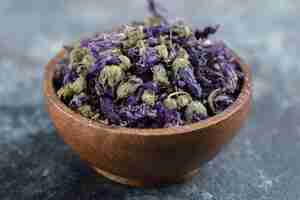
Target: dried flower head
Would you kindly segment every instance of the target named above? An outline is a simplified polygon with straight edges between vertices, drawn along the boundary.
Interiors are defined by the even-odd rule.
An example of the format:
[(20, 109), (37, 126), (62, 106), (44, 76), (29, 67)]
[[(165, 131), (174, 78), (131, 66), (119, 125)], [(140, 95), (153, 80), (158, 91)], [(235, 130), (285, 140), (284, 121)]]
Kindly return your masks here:
[(155, 47), (157, 51), (160, 58), (164, 60), (166, 60), (168, 57), (168, 50), (166, 45), (162, 44), (160, 45)]
[(185, 114), (185, 119), (190, 122), (193, 122), (201, 120), (208, 118), (206, 117), (208, 116), (206, 107), (199, 101), (192, 101), (187, 107), (184, 114)]
[(66, 100), (71, 98), (72, 96), (76, 94), (80, 94), (86, 87), (86, 81), (84, 77), (82, 76), (81, 76), (74, 81), (74, 82), (66, 84), (66, 85), (58, 90), (58, 96), (61, 98)]
[(123, 55), (119, 55), (119, 57), (118, 57), (121, 62), (120, 67), (125, 71), (129, 70), (131, 66), (131, 62), (129, 58), (128, 57)]
[(181, 68), (185, 68), (190, 66), (190, 63), (188, 59), (179, 57), (180, 58), (176, 58), (172, 64), (172, 69), (174, 73), (175, 71), (175, 73)]
[(154, 105), (156, 101), (156, 96), (154, 92), (150, 90), (145, 90), (142, 96), (142, 101), (148, 105), (153, 106), (154, 106)]
[(144, 39), (144, 34), (143, 27), (141, 26), (139, 26), (134, 28), (132, 27), (131, 27), (127, 30), (126, 35), (127, 36), (123, 43), (123, 45), (127, 48), (134, 47), (137, 43), (139, 41)]
[(92, 112), (91, 106), (87, 105), (82, 105), (84, 106), (80, 106), (77, 110), (79, 111), (79, 113), (85, 117), (89, 118), (94, 116), (96, 114)]
[(135, 77), (137, 76), (131, 76), (128, 81), (122, 84), (120, 84), (117, 90), (117, 99), (122, 99), (127, 97), (133, 94), (143, 83), (142, 79)]
[(165, 99), (163, 103), (164, 103), (164, 106), (168, 109), (172, 110), (173, 109), (177, 109), (177, 101), (175, 99), (171, 98), (169, 98), (169, 97)]
[(100, 73), (98, 80), (104, 87), (108, 87), (113, 88), (119, 84), (124, 78), (124, 73), (121, 67), (117, 65), (106, 65)]
[(190, 27), (186, 25), (184, 24), (186, 23), (180, 22), (179, 22), (175, 24), (171, 27), (171, 31), (176, 34), (180, 37), (188, 37), (192, 35), (193, 33)]
[(153, 68), (153, 81), (157, 83), (162, 86), (166, 86), (170, 84), (170, 83), (168, 79), (167, 71), (164, 67), (164, 66), (160, 64), (161, 65), (155, 65)]
[(192, 97), (187, 93), (180, 95), (177, 96), (176, 101), (179, 108), (182, 108), (186, 106), (190, 103), (192, 102)]

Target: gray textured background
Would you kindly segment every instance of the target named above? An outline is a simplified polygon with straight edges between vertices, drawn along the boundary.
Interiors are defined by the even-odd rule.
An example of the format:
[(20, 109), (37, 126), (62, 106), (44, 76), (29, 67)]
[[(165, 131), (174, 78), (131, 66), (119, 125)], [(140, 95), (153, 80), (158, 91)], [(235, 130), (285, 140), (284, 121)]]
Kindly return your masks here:
[(97, 176), (81, 162), (77, 156), (57, 137), (50, 121), (43, 108), (42, 83), (43, 66), (60, 48), (63, 44), (86, 34), (107, 29), (114, 25), (122, 24), (134, 19), (142, 19), (145, 14), (145, 5), (143, 0), (118, 1), (114, 0), (94, 0), (90, 1), (78, 0), (25, 0), (1, 0), (0, 7), (0, 179), (0, 200), (29, 199), (119, 199), (138, 199), (145, 200), (168, 199), (217, 200), (300, 200), (300, 98), (299, 91), (300, 77), (299, 54), (300, 40), (299, 33), (300, 29), (299, 16), (300, 3), (296, 0), (254, 0), (250, 1), (240, 0), (216, 0), (208, 1), (190, 0), (186, 1), (176, 0), (166, 0), (162, 2), (169, 10), (169, 14), (183, 18), (197, 26), (219, 23), (223, 26), (217, 37), (221, 37), (252, 66), (254, 79), (254, 93), (252, 114), (248, 122), (237, 137), (213, 160), (203, 167), (201, 174), (185, 184), (161, 188), (143, 189), (134, 189), (119, 185)]

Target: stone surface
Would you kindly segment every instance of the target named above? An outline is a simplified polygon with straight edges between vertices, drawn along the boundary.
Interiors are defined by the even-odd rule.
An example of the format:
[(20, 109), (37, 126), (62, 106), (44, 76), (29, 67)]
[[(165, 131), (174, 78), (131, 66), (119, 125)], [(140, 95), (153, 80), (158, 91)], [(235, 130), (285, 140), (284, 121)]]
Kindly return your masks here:
[(254, 79), (254, 93), (252, 114), (248, 122), (237, 137), (213, 160), (203, 167), (201, 173), (188, 183), (161, 188), (137, 189), (119, 185), (97, 176), (58, 138), (52, 125), (43, 108), (42, 83), (43, 66), (59, 49), (63, 44), (86, 34), (107, 29), (114, 25), (122, 24), (134, 19), (142, 19), (145, 13), (145, 5), (143, 0), (118, 1), (114, 0), (92, 0), (88, 1), (70, 0), (63, 1), (59, 0), (46, 1), (30, 0), (25, 1), (13, 0), (1, 0), (0, 9), (0, 144), (0, 200), (61, 199), (88, 200), (97, 199), (125, 199), (154, 200), (158, 199), (225, 200), (293, 200), (300, 199), (300, 105), (300, 94), (299, 90), (300, 80), (299, 52), (300, 42), (299, 36), (300, 26), (298, 22), (300, 3), (295, 0), (254, 0), (250, 1), (236, 0), (201, 1), (195, 0), (184, 1), (166, 0), (162, 2), (169, 10), (169, 14), (181, 17), (198, 26), (217, 23), (223, 26), (218, 36), (223, 38), (234, 49), (252, 66)]

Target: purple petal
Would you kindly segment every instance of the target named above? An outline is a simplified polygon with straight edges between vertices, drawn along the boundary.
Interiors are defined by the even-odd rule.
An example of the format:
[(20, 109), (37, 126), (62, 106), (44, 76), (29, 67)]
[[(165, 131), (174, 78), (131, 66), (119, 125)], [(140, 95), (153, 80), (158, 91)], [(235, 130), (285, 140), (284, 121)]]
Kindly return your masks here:
[(106, 64), (109, 65), (117, 65), (121, 63), (120, 59), (118, 57), (114, 56), (110, 56), (106, 58)]
[(146, 90), (150, 90), (156, 93), (160, 92), (159, 91), (159, 86), (155, 83), (150, 81), (145, 83), (144, 83), (142, 87)]
[[(191, 93), (191, 95), (197, 98), (201, 98), (202, 90), (200, 85), (196, 80), (193, 71), (190, 67), (185, 67), (187, 68), (183, 68), (179, 69), (176, 76), (177, 76), (179, 80), (183, 81), (185, 84), (186, 89)], [(181, 86), (184, 85), (177, 81), (177, 86), (183, 89), (185, 89)]]
[(106, 97), (102, 97), (104, 98), (100, 98), (100, 107), (101, 111), (105, 118), (107, 118), (111, 123), (115, 124), (119, 124), (121, 119), (120, 119), (119, 115), (115, 112), (113, 103), (111, 98)]
[(80, 107), (81, 106), (85, 103), (87, 102), (88, 98), (86, 95), (82, 94), (81, 95), (77, 95), (73, 97), (69, 104), (70, 107), (75, 109)]
[(147, 41), (150, 47), (153, 47), (159, 44), (159, 43), (158, 39), (153, 37), (149, 37)]

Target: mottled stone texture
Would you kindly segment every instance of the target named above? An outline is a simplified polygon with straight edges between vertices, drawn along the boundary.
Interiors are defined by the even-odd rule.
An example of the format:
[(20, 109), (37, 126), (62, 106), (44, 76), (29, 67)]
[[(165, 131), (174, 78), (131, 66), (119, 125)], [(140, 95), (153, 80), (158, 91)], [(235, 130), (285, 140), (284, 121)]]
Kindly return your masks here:
[(203, 167), (201, 174), (185, 184), (161, 188), (135, 189), (119, 185), (97, 176), (57, 137), (50, 121), (43, 108), (42, 89), (42, 78), (43, 66), (57, 51), (64, 41), (68, 42), (73, 38), (93, 32), (107, 29), (113, 25), (121, 24), (134, 19), (142, 19), (145, 12), (143, 0), (122, 1), (112, 0), (93, 0), (89, 1), (77, 0), (54, 0), (50, 1), (28, 0), (1, 0), (0, 9), (0, 170), (0, 200), (51, 199), (55, 200), (66, 199), (81, 200), (104, 199), (119, 199), (154, 200), (158, 199), (225, 200), (300, 200), (300, 90), (299, 33), (300, 29), (299, 16), (300, 3), (296, 0), (254, 0), (250, 1), (238, 0), (219, 0), (207, 1), (191, 0), (187, 1), (175, 0), (164, 0), (163, 4), (168, 5), (169, 13), (177, 15), (198, 26), (218, 23), (223, 25), (218, 36), (225, 38), (228, 44), (240, 54), (253, 67), (254, 85), (253, 112), (246, 126), (234, 140), (213, 160)]

